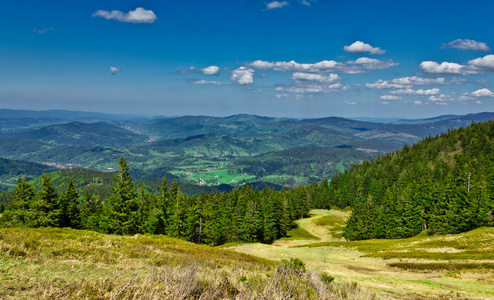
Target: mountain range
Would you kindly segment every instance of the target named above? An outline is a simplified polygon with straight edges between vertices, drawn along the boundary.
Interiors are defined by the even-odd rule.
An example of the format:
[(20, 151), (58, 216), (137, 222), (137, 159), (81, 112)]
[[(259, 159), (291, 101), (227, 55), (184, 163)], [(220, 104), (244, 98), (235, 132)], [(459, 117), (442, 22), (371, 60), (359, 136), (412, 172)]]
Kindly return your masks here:
[(243, 114), (226, 117), (194, 116), (148, 118), (131, 116), (121, 116), (87, 112), (51, 111), (30, 111), (0, 110), (0, 157), (60, 168), (82, 167), (102, 171), (113, 172), (120, 156), (125, 156), (135, 177), (143, 179), (151, 179), (169, 176), (191, 184), (211, 186), (225, 184), (236, 186), (246, 183), (255, 184), (272, 184), (288, 187), (321, 180), (342, 171), (353, 163), (370, 160), (380, 155), (401, 149), (405, 144), (410, 145), (424, 138), (446, 132), (450, 129), (469, 126), (473, 122), (481, 122), (494, 119), (494, 113), (489, 112), (464, 115), (446, 115), (427, 119), (399, 120), (389, 123), (372, 122), (335, 117), (304, 119), (274, 118)]

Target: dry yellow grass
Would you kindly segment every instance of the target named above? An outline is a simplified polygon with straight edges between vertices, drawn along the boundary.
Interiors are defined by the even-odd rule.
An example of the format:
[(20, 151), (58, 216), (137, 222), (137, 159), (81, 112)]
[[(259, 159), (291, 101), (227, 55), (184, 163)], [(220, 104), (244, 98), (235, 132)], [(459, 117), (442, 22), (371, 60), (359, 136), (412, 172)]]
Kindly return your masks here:
[[(348, 211), (332, 209), (333, 210), (311, 210), (312, 217), (298, 221), (298, 225), (313, 235), (320, 237), (321, 241), (305, 240), (276, 241), (273, 245), (257, 244), (244, 244), (231, 248), (236, 251), (275, 261), (285, 258), (298, 258), (305, 262), (310, 269), (319, 274), (326, 272), (336, 277), (335, 282), (351, 282), (356, 281), (361, 286), (377, 293), (378, 298), (387, 299), (494, 299), (494, 271), (486, 269), (463, 271), (431, 270), (421, 271), (410, 271), (388, 266), (389, 263), (403, 261), (399, 259), (385, 259), (377, 257), (367, 257), (368, 253), (357, 250), (357, 248), (349, 245), (359, 245), (355, 242), (341, 242), (341, 239), (335, 239), (329, 232), (330, 226), (317, 226), (317, 220), (327, 216), (334, 216), (345, 220), (350, 215)], [(395, 250), (396, 242), (384, 240), (373, 242), (377, 245), (382, 244), (381, 251)], [(428, 247), (424, 253), (439, 254), (445, 251), (453, 252), (445, 246), (439, 247)], [(402, 251), (407, 251), (406, 244), (417, 243), (413, 238), (409, 240), (401, 240)], [(439, 261), (427, 257), (416, 259), (405, 259), (410, 262)], [(423, 240), (430, 241), (440, 240), (441, 237), (424, 237)], [(447, 240), (453, 241), (456, 237), (442, 237)], [(339, 242), (332, 246), (323, 243)], [(319, 244), (324, 246), (310, 247), (315, 244)], [(485, 237), (490, 234), (490, 230)]]
[(310, 272), (301, 271), (288, 261), (277, 265), (269, 261), (229, 250), (194, 244), (170, 237), (151, 235), (120, 236), (106, 235), (88, 231), (52, 228), (2, 228), (0, 232), (0, 299), (178, 299), (240, 299), (352, 299), (369, 300), (374, 299), (374, 295), (351, 283), (336, 284), (325, 282), (318, 276)]

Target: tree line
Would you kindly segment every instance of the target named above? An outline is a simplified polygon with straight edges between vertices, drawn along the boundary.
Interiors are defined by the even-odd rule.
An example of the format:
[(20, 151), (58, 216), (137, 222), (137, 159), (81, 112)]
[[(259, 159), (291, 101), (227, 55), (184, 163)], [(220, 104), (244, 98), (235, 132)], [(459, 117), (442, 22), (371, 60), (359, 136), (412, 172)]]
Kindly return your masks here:
[(328, 195), (328, 204), (341, 207), (352, 206), (352, 214), (347, 223), (344, 235), (348, 240), (358, 240), (376, 238), (404, 238), (413, 236), (425, 230), (430, 234), (454, 234), (493, 224), (494, 212), (494, 121), (483, 123), (476, 123), (467, 128), (460, 128), (434, 137), (430, 136), (412, 146), (405, 146), (402, 150), (379, 157), (372, 161), (365, 161), (359, 165), (354, 165), (342, 174), (335, 175), (331, 180)]
[(0, 225), (4, 227), (24, 226), (29, 227), (67, 227), (90, 230), (111, 234), (130, 235), (139, 233), (162, 234), (194, 242), (215, 245), (236, 241), (263, 242), (269, 243), (286, 235), (289, 230), (294, 227), (295, 220), (308, 216), (309, 209), (313, 206), (313, 192), (307, 187), (302, 187), (278, 191), (268, 188), (258, 190), (246, 185), (229, 193), (219, 192), (190, 196), (183, 194), (175, 180), (169, 186), (165, 176), (158, 192), (152, 193), (136, 187), (125, 158), (121, 157), (118, 162), (119, 168), (114, 180), (115, 186), (107, 197), (102, 198), (96, 194), (87, 193), (81, 196), (74, 187), (74, 180), (70, 179), (64, 192), (57, 194), (49, 174), (42, 174), (40, 188), (36, 191), (25, 178), (19, 177), (15, 190), (0, 219)]

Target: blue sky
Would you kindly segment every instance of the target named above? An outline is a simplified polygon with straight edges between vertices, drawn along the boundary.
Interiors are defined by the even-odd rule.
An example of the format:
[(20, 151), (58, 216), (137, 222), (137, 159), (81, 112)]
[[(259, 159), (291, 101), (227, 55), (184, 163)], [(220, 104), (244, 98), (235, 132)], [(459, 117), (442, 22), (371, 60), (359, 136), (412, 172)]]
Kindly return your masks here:
[(494, 34), (493, 1), (353, 1), (313, 0), (257, 1), (252, 0), (192, 1), (91, 1), (26, 1), (3, 2), (0, 17), (0, 108), (23, 109), (62, 109), (149, 115), (205, 115), (224, 116), (241, 113), (285, 117), (395, 117), (410, 118), (429, 117), (444, 114), (463, 114), (494, 110)]

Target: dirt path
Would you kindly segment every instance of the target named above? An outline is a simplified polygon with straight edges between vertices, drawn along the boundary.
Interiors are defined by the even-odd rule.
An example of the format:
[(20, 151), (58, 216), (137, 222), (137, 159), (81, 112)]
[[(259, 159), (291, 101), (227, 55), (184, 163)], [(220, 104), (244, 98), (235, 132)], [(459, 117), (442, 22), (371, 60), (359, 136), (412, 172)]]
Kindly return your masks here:
[(333, 238), (327, 227), (319, 226), (313, 222), (325, 216), (336, 216), (347, 219), (349, 212), (340, 210), (311, 210), (312, 217), (300, 220), (296, 223), (304, 229), (322, 240), (281, 240), (270, 245), (257, 243), (253, 244), (246, 244), (232, 247), (233, 250), (277, 261), (290, 258), (298, 258), (305, 262), (311, 271), (317, 274), (327, 272), (336, 277), (336, 281), (357, 282), (361, 286), (377, 293), (379, 299), (439, 299), (440, 294), (446, 299), (466, 299), (446, 296), (452, 293), (463, 296), (467, 295), (469, 299), (494, 299), (494, 285), (487, 283), (478, 282), (478, 278), (457, 278), (450, 276), (445, 276), (445, 272), (418, 272), (406, 271), (386, 266), (391, 261), (375, 258), (363, 257), (364, 253), (360, 252), (355, 249), (344, 247), (293, 247), (323, 242), (338, 241), (343, 240)]

